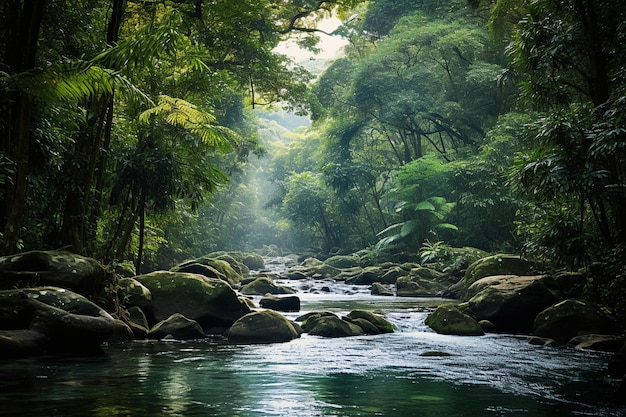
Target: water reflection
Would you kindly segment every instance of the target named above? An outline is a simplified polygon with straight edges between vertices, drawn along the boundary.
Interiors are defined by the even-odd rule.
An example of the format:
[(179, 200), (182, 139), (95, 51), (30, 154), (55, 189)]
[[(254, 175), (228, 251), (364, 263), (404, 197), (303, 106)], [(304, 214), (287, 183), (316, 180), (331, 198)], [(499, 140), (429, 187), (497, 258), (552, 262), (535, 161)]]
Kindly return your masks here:
[[(467, 338), (438, 335), (428, 330), (423, 323), (426, 313), (418, 300), (391, 300), (383, 304), (388, 317), (398, 328), (395, 334), (339, 339), (325, 339), (306, 335), (289, 343), (270, 345), (235, 346), (216, 341), (178, 342), (138, 342), (108, 346), (103, 356), (82, 358), (42, 358), (0, 363), (0, 415), (5, 416), (251, 416), (424, 416), (547, 416), (554, 417), (580, 415), (614, 416), (623, 412), (609, 405), (610, 382), (603, 377), (608, 355), (563, 348), (542, 348), (529, 345), (524, 338), (492, 335), (478, 338)], [(371, 300), (365, 295), (362, 303), (337, 295), (326, 307), (342, 314), (350, 309), (369, 304)], [(323, 304), (320, 295), (304, 296), (303, 309), (312, 310)], [(423, 356), (434, 351), (447, 356)]]

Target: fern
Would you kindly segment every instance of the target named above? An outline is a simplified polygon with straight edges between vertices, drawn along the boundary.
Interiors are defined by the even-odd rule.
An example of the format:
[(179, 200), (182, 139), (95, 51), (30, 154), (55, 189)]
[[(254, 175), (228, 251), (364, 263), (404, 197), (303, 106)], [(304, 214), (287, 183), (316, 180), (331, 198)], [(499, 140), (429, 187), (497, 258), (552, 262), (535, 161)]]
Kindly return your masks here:
[(205, 111), (199, 109), (194, 104), (179, 98), (175, 98), (165, 95), (161, 95), (157, 105), (147, 110), (140, 114), (139, 120), (147, 124), (152, 116), (162, 116), (165, 122), (171, 125), (180, 127), (188, 131), (192, 134), (200, 138), (204, 143), (217, 150), (224, 153), (231, 152), (240, 141), (239, 135), (227, 127), (216, 125), (216, 119), (214, 115)]

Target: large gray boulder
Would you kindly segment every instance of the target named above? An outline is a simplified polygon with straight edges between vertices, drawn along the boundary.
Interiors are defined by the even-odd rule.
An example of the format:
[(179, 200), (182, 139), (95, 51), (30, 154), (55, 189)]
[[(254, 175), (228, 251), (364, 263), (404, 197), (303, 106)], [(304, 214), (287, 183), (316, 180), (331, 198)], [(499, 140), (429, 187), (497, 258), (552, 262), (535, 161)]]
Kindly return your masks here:
[(238, 319), (250, 312), (249, 307), (239, 299), (235, 292), (228, 283), (221, 279), (209, 278), (196, 274), (165, 271), (157, 271), (134, 278), (148, 289), (152, 295), (152, 312), (151, 323), (159, 322), (168, 318), (175, 313), (179, 313), (190, 319), (199, 323), (206, 332), (213, 328), (222, 328), (231, 326)]
[(479, 323), (473, 318), (462, 312), (456, 307), (452, 305), (439, 305), (435, 311), (428, 316), (425, 322), (431, 329), (440, 334), (464, 336), (481, 336), (485, 334)]
[(300, 337), (300, 333), (294, 324), (278, 312), (271, 310), (264, 310), (250, 313), (242, 317), (234, 323), (228, 331), (227, 336), (229, 342), (244, 344), (258, 344), (287, 342)]
[(468, 302), (472, 317), (478, 321), (487, 320), (495, 325), (495, 331), (501, 333), (519, 333), (526, 334), (531, 332), (533, 328), (533, 323), (537, 314), (557, 301), (557, 297), (552, 289), (553, 281), (549, 276), (526, 276), (504, 275), (502, 276), (491, 276), (478, 280), (468, 288), (468, 293), (473, 295)]
[(50, 286), (65, 288), (88, 297), (104, 291), (106, 273), (102, 265), (94, 259), (81, 256), (65, 251), (31, 251), (8, 256), (0, 257), (0, 290), (38, 286)]
[(568, 343), (573, 337), (590, 334), (618, 334), (620, 330), (612, 316), (603, 307), (590, 302), (578, 299), (568, 299), (551, 306), (540, 312), (534, 321), (533, 330), (533, 334), (541, 337), (553, 339), (559, 343), (564, 344)]

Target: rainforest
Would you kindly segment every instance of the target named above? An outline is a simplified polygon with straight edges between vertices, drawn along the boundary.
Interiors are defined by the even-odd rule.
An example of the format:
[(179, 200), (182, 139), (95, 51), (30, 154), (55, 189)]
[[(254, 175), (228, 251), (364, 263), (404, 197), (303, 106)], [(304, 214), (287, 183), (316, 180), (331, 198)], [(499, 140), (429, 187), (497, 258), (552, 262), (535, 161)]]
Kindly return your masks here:
[[(524, 361), (532, 362), (525, 336), (535, 345), (564, 347), (575, 337), (603, 336), (590, 350), (593, 359), (581, 359), (581, 341), (561, 360), (545, 358), (548, 368), (589, 360), (586, 381), (605, 381), (601, 404), (585, 399), (582, 411), (574, 406), (577, 387), (560, 396), (558, 381), (539, 389), (547, 402), (535, 409), (530, 394), (513, 394), (520, 407), (509, 405), (508, 389), (478, 383), (465, 394), (494, 399), (498, 405), (472, 404), (472, 415), (517, 414), (554, 415), (556, 404), (567, 403), (560, 416), (594, 412), (617, 416), (626, 391), (626, 92), (626, 9), (618, 2), (603, 0), (157, 0), (5, 0), (0, 8), (0, 348), (0, 373), (7, 381), (24, 371), (35, 381), (41, 361), (28, 362), (25, 369), (2, 359), (20, 357), (25, 345), (37, 355), (71, 351), (54, 318), (64, 313), (126, 323), (133, 340), (142, 339), (178, 309), (156, 305), (170, 274), (196, 274), (215, 279), (208, 291), (203, 281), (184, 281), (193, 295), (162, 295), (163, 299), (226, 291), (234, 301), (201, 301), (219, 304), (220, 315), (182, 314), (198, 328), (191, 350), (151, 345), (105, 348), (110, 360), (134, 369), (147, 351), (185, 361), (191, 351), (226, 363), (203, 371), (211, 379), (236, 356), (240, 374), (255, 390), (262, 386), (246, 353), (219, 338), (237, 342), (234, 323), (255, 313), (266, 295), (297, 294), (299, 307), (262, 320), (288, 320), (297, 334), (322, 356), (325, 348), (309, 331), (311, 319), (288, 314), (301, 309), (323, 322), (325, 310), (385, 315), (390, 329), (405, 329), (404, 340), (392, 339), (380, 361), (397, 364), (416, 341), (406, 334), (478, 334), (496, 338), (484, 346), (466, 345), (476, 356), (525, 351)], [(256, 410), (233, 398), (213, 415), (358, 415), (411, 415), (414, 405), (362, 404), (332, 397), (343, 384), (356, 384), (361, 371), (350, 368), (316, 374), (297, 343), (297, 383), (313, 391), (292, 388), (293, 402), (269, 409), (255, 396)], [(424, 415), (463, 415), (460, 405), (446, 414), (430, 400), (450, 401), (446, 383), (466, 385), (447, 358), (446, 342), (439, 339), (422, 352), (444, 362), (391, 372), (385, 364), (362, 371), (376, 380), (362, 389), (380, 392), (384, 380), (394, 396), (410, 389), (398, 381), (435, 371), (436, 378), (422, 380)], [(73, 375), (68, 363), (45, 357), (59, 373), (72, 380), (96, 378), (116, 398), (123, 394), (102, 375), (112, 369), (100, 358), (81, 359), (95, 374)], [(144, 415), (211, 415), (192, 407), (207, 399), (200, 394), (180, 403), (183, 411), (156, 406)], [(73, 290), (91, 306), (68, 310), (69, 300), (49, 302), (50, 291)], [(563, 305), (576, 313), (546, 332), (540, 319), (552, 320), (551, 308)], [(142, 307), (147, 320), (141, 331), (130, 325), (133, 307)], [(480, 304), (504, 293), (525, 296), (493, 307)], [(464, 321), (463, 330), (443, 330), (437, 316)], [(153, 392), (161, 389), (163, 368), (145, 375)], [(109, 415), (143, 415), (110, 404), (97, 411)], [(136, 291), (152, 293), (149, 308), (129, 302)], [(88, 265), (97, 277), (77, 282), (72, 274)], [(65, 403), (61, 409), (41, 407), (41, 415), (77, 409)], [(101, 328), (105, 323), (76, 321), (76, 328)], [(289, 361), (284, 345), (274, 352), (276, 361)], [(521, 387), (531, 388), (534, 373), (525, 371)], [(257, 362), (279, 375), (268, 355)], [(604, 379), (604, 364), (610, 363), (611, 383)], [(22, 392), (18, 386), (5, 382), (6, 392)], [(245, 288), (264, 278), (263, 290)], [(578, 327), (565, 335), (561, 331), (575, 321)], [(308, 403), (300, 397), (312, 394), (318, 402)], [(95, 344), (114, 343), (109, 334)], [(381, 293), (395, 300), (382, 303)]]

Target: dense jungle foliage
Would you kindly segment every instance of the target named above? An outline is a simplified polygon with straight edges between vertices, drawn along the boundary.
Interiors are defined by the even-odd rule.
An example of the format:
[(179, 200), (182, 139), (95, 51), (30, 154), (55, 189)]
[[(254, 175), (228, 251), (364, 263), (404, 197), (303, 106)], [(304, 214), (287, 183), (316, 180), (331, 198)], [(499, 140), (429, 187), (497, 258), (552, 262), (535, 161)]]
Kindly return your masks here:
[[(596, 272), (589, 291), (605, 297), (624, 294), (626, 246), (626, 54), (626, 12), (619, 2), (604, 0), (418, 0), (252, 1), (6, 0), (0, 10), (3, 28), (0, 40), (0, 235), (3, 255), (23, 250), (67, 247), (105, 262), (133, 259), (138, 269), (155, 269), (216, 250), (252, 249), (271, 244), (297, 252), (337, 253), (364, 250), (381, 255), (405, 250), (431, 260), (445, 257), (449, 246), (471, 246), (490, 251), (520, 252), (549, 261), (552, 268), (591, 268)], [(348, 41), (342, 55), (315, 74), (275, 49), (289, 37), (313, 51), (320, 35), (316, 23), (335, 15), (344, 22), (333, 34)]]

